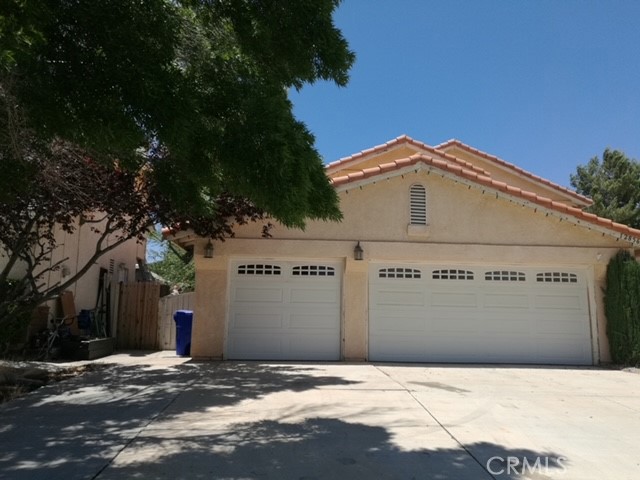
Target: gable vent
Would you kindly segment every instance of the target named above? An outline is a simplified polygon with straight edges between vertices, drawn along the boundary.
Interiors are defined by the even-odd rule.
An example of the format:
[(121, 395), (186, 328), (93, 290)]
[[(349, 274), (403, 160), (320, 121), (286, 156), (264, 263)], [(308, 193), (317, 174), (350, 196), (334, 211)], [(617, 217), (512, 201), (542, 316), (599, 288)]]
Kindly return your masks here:
[(410, 187), (410, 225), (427, 225), (426, 210), (426, 190), (424, 186), (417, 184), (415, 184)]

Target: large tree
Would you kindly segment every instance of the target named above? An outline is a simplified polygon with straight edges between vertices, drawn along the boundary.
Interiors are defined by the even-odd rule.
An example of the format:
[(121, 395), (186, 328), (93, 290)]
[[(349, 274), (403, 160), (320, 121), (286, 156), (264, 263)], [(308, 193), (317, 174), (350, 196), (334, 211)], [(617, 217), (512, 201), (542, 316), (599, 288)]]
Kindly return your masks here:
[(640, 229), (640, 163), (634, 159), (630, 159), (622, 151), (606, 149), (601, 160), (597, 157), (592, 158), (586, 165), (578, 166), (576, 174), (571, 176), (571, 184), (579, 193), (592, 198), (594, 203), (587, 210), (598, 215)]
[[(25, 111), (28, 124), (41, 136), (60, 137), (101, 155), (114, 156), (130, 165), (147, 160), (143, 153), (151, 151), (154, 158), (154, 175), (175, 208), (211, 213), (208, 199), (226, 191), (247, 198), (287, 225), (303, 227), (305, 219), (339, 219), (337, 196), (327, 180), (310, 131), (294, 117), (286, 91), (323, 78), (345, 86), (354, 57), (331, 17), (340, 0), (115, 0), (100, 2), (89, 0), (65, 0), (34, 2), (22, 0), (4, 0), (0, 5), (0, 25), (3, 40), (0, 55), (3, 88), (10, 88)], [(15, 176), (14, 165), (7, 166)]]
[[(288, 226), (303, 227), (307, 219), (337, 220), (341, 217), (336, 194), (327, 179), (311, 133), (293, 114), (287, 90), (325, 79), (345, 86), (354, 56), (331, 17), (340, 0), (113, 0), (102, 2), (87, 0), (26, 1), (4, 0), (0, 4), (0, 217), (17, 234), (0, 237), (0, 248), (12, 263), (38, 260), (33, 253), (35, 244), (45, 242), (44, 253), (55, 249), (55, 237), (46, 233), (52, 222), (72, 231), (77, 218), (89, 218), (96, 208), (122, 229), (121, 241), (137, 236), (152, 224), (161, 223), (176, 228), (192, 227), (197, 233), (217, 238), (232, 235), (234, 224), (264, 218), (265, 213)], [(118, 190), (94, 189), (107, 195), (99, 200), (86, 198), (97, 179), (90, 175), (80, 192), (51, 182), (44, 192), (51, 171), (66, 182), (78, 178), (82, 168), (102, 169), (105, 186), (125, 175), (137, 196), (129, 203), (120, 201)], [(26, 306), (46, 300), (76, 278), (29, 298)], [(32, 269), (33, 278), (19, 279), (32, 294), (40, 283), (39, 267)], [(1, 283), (12, 276), (6, 267), (0, 274), (0, 289), (6, 304), (12, 302)], [(33, 207), (45, 200), (35, 224)], [(41, 254), (39, 264), (50, 262), (48, 253)], [(137, 214), (135, 225), (128, 222), (133, 211)], [(25, 292), (16, 286), (11, 292)]]

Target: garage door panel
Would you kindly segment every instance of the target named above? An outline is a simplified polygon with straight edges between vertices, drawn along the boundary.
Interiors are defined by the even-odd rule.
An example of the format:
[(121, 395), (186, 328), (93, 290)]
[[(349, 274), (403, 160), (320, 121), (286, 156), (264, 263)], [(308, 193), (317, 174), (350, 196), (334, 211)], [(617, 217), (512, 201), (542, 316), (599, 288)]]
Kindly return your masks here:
[(502, 293), (498, 294), (488, 293), (484, 295), (484, 308), (515, 309), (521, 309), (525, 310), (529, 309), (530, 303), (530, 298), (527, 293), (521, 294)]
[(570, 310), (582, 310), (581, 303), (581, 296), (577, 295), (537, 295), (535, 298), (535, 307), (541, 309), (551, 309), (555, 310), (559, 309)]
[(280, 288), (263, 288), (254, 287), (250, 288), (235, 288), (233, 301), (240, 303), (260, 303), (269, 302), (282, 303), (284, 294), (283, 290)]
[[(590, 364), (592, 360), (590, 318), (585, 274), (571, 269), (553, 268), (548, 269), (501, 267), (431, 266), (413, 265), (372, 265), (370, 271), (369, 358), (373, 360), (433, 362), (469, 362)], [(404, 279), (380, 278), (380, 272), (401, 272), (410, 269), (419, 273), (420, 278)], [(407, 299), (425, 298), (424, 304), (415, 301), (410, 305), (401, 301), (403, 288), (408, 288)]]
[(526, 336), (530, 326), (531, 317), (527, 317), (523, 318), (519, 317), (510, 316), (506, 318), (502, 318), (497, 316), (492, 316), (485, 319), (482, 326), (484, 329), (485, 334), (488, 334), (492, 336), (501, 337), (517, 335), (521, 337), (524, 333)]
[(339, 291), (335, 288), (307, 288), (303, 289), (299, 288), (292, 288), (290, 291), (290, 302), (294, 304), (298, 303), (309, 304), (328, 304), (335, 305), (339, 300)]
[(576, 359), (582, 359), (581, 363), (586, 364), (591, 363), (591, 350), (585, 346), (584, 339), (579, 336), (571, 341), (564, 340), (558, 342), (557, 337), (549, 336), (546, 341), (537, 345), (538, 354), (541, 358), (545, 359), (550, 363), (567, 363), (569, 364), (576, 363)]
[(478, 296), (474, 293), (465, 293), (461, 292), (457, 293), (439, 292), (433, 292), (430, 296), (430, 304), (432, 307), (455, 308), (467, 308), (471, 307), (474, 308), (478, 306)]
[(535, 332), (539, 334), (544, 334), (555, 335), (559, 334), (568, 335), (576, 335), (584, 338), (586, 337), (586, 333), (583, 327), (583, 317), (578, 315), (564, 316), (554, 315), (556, 316), (543, 317), (539, 317), (535, 323)]
[(376, 305), (381, 306), (389, 305), (394, 306), (425, 306), (425, 294), (421, 291), (402, 291), (394, 289), (381, 289), (376, 297)]
[(371, 343), (370, 348), (374, 349), (377, 353), (376, 360), (401, 361), (416, 361), (415, 359), (424, 356), (425, 350), (425, 345), (420, 339), (413, 335), (390, 335), (383, 337), (372, 337), (370, 341)]
[[(528, 342), (523, 342), (521, 337), (512, 335), (504, 335), (500, 337), (496, 337), (488, 335), (479, 336), (463, 335), (443, 335), (431, 350), (442, 358), (447, 357), (451, 362), (458, 355), (468, 358), (472, 358), (476, 361), (489, 361), (490, 358), (495, 361), (499, 360), (504, 361), (516, 355), (525, 356), (533, 356), (535, 352), (535, 346)], [(452, 344), (457, 344), (459, 348), (455, 349), (450, 348)]]
[(501, 318), (494, 316), (481, 319), (475, 317), (463, 316), (459, 314), (439, 317), (435, 316), (429, 319), (430, 330), (433, 335), (445, 334), (449, 332), (453, 332), (461, 334), (474, 334), (475, 338), (487, 336), (520, 334), (528, 328), (528, 319), (507, 317)]
[(339, 319), (334, 315), (294, 314), (289, 315), (289, 327), (293, 329), (303, 328), (304, 329), (312, 329), (318, 332), (326, 331), (328, 330), (332, 332), (337, 328), (339, 328)]
[(458, 332), (462, 333), (479, 331), (478, 330), (477, 320), (460, 314), (455, 312), (450, 312), (446, 315), (442, 315), (436, 312), (428, 321), (429, 329), (431, 333), (436, 335), (445, 334), (449, 332)]
[(371, 324), (371, 328), (377, 331), (384, 332), (395, 332), (399, 331), (406, 332), (425, 332), (425, 319), (421, 316), (397, 315), (389, 316), (381, 315), (372, 319)]
[(281, 329), (283, 325), (283, 316), (280, 314), (259, 314), (237, 313), (233, 315), (232, 322), (232, 327), (237, 330), (246, 329), (258, 329), (262, 330), (277, 329)]
[(327, 264), (269, 260), (231, 262), (231, 274), (230, 284), (231, 300), (229, 310), (225, 356), (232, 359), (291, 360), (338, 360), (340, 356), (340, 322), (341, 268), (339, 263)]
[(271, 334), (266, 334), (262, 333), (259, 337), (253, 334), (248, 335), (238, 334), (229, 340), (229, 349), (245, 359), (267, 359), (276, 355), (279, 355), (282, 350), (282, 338), (279, 333)]
[(311, 338), (307, 335), (292, 335), (288, 337), (289, 343), (289, 349), (291, 360), (305, 359), (312, 355), (317, 360), (335, 360), (339, 353), (339, 344), (336, 344), (334, 335), (328, 334), (324, 335), (318, 334)]

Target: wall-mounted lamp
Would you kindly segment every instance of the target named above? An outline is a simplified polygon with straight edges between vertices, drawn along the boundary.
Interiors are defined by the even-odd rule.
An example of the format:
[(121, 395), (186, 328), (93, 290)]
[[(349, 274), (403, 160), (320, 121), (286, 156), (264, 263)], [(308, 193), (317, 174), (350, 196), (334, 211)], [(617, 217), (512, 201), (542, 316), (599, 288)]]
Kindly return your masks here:
[(360, 243), (358, 240), (357, 244), (354, 249), (354, 259), (358, 261), (359, 261), (363, 260), (363, 256), (364, 252), (361, 246), (360, 247)]
[(208, 242), (205, 247), (204, 256), (206, 258), (213, 258), (214, 248), (214, 247), (210, 239), (209, 238)]

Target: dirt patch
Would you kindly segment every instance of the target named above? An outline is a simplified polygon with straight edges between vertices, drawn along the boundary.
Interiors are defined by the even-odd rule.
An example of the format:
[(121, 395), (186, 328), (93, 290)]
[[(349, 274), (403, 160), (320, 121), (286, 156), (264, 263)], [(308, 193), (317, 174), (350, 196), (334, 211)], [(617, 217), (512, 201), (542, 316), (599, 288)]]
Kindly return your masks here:
[(78, 376), (104, 367), (104, 365), (88, 364), (79, 366), (67, 367), (54, 366), (51, 364), (44, 364), (35, 366), (30, 364), (13, 366), (6, 363), (0, 364), (0, 404), (13, 400), (30, 392), (49, 384), (67, 380)]

